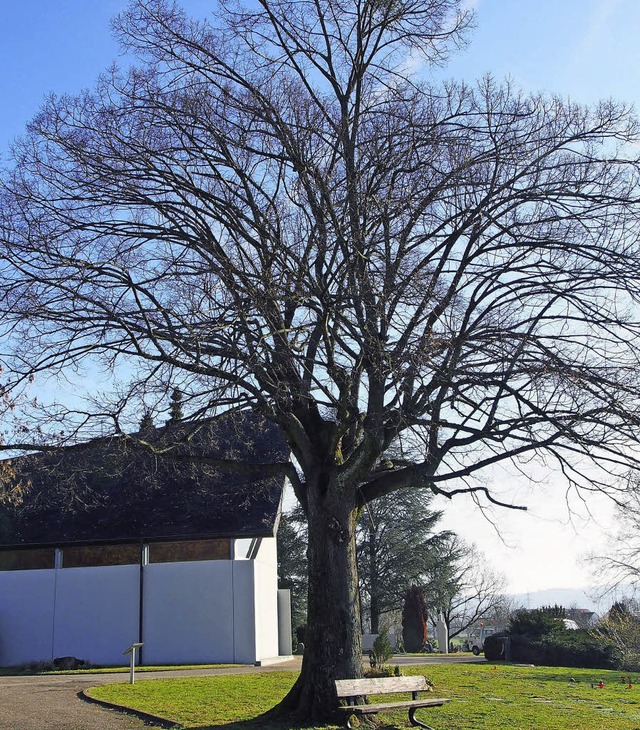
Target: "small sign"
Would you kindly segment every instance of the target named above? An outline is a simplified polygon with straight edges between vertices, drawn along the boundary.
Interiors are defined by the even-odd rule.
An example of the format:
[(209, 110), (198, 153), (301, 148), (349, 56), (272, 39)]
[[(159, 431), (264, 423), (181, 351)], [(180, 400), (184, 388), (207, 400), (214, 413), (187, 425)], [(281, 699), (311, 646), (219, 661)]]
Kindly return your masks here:
[(141, 643), (134, 643), (130, 646), (124, 651), (123, 650), (123, 655), (129, 654), (142, 647), (143, 646), (143, 642), (139, 642)]

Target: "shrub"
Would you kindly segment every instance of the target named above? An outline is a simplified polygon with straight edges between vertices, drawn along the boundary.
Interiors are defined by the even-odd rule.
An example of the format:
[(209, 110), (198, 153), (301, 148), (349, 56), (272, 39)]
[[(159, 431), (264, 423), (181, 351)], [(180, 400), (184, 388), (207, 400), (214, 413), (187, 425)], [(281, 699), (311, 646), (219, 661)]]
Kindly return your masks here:
[(619, 668), (629, 672), (640, 672), (640, 620), (632, 614), (624, 603), (614, 603), (607, 615), (592, 632), (597, 639), (615, 644), (623, 657)]
[(623, 652), (623, 658), (621, 664), (619, 668), (627, 672), (640, 673), (640, 654), (633, 652)]
[(371, 667), (363, 672), (364, 677), (368, 678), (391, 677), (391, 676), (398, 677), (403, 676), (400, 667), (396, 664), (393, 668), (387, 665), (385, 666)]
[(510, 657), (512, 661), (539, 665), (607, 669), (623, 669), (623, 653), (616, 643), (605, 636), (597, 636), (587, 630), (566, 630), (560, 612), (555, 606), (553, 610), (545, 609), (518, 612), (511, 620), (509, 631), (485, 638), (485, 657), (490, 661), (504, 660), (507, 655), (505, 641), (508, 636), (510, 643)]
[(564, 624), (561, 618), (544, 609), (534, 609), (532, 610), (523, 610), (519, 611), (511, 618), (509, 626), (509, 633), (526, 636), (533, 639), (552, 634), (566, 631)]
[(374, 665), (379, 667), (387, 663), (393, 655), (393, 649), (390, 643), (387, 630), (383, 629), (376, 638), (373, 644), (373, 659)]
[(606, 669), (615, 669), (621, 667), (622, 655), (618, 648), (611, 642), (598, 639), (585, 630), (575, 630), (538, 637), (533, 639), (528, 636), (511, 634), (511, 655), (513, 661), (540, 665)]

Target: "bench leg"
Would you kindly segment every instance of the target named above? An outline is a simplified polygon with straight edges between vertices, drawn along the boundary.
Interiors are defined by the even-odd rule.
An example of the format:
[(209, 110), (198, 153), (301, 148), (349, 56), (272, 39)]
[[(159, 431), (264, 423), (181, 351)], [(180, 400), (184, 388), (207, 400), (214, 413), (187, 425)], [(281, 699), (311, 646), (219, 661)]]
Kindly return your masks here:
[[(361, 727), (358, 723), (354, 729), (354, 727), (351, 723), (351, 718), (354, 717), (354, 713), (346, 715), (345, 723), (345, 727), (349, 730), (357, 730)], [(429, 729), (432, 730), (434, 729)]]
[(412, 707), (408, 711), (409, 719), (412, 725), (424, 728), (428, 730), (434, 730), (434, 728), (419, 720), (414, 716), (418, 708)]

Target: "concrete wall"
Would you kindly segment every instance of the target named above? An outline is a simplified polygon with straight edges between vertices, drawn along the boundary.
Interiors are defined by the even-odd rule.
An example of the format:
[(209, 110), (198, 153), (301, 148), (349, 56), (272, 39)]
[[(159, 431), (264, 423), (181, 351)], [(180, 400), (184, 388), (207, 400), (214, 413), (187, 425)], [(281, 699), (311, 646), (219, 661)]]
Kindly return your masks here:
[[(275, 539), (269, 538), (261, 541), (254, 559), (200, 561), (152, 564), (143, 566), (143, 597), (142, 660), (144, 664), (220, 662), (252, 663), (278, 655), (277, 592), (277, 565)], [(51, 661), (54, 657), (73, 656), (98, 664), (125, 665), (129, 659), (121, 654), (138, 636), (140, 609), (140, 566), (127, 565), (85, 568), (59, 568), (55, 570), (0, 571), (0, 667), (38, 661)]]
[(233, 597), (231, 589), (232, 561), (190, 562), (145, 565), (144, 582), (143, 660), (147, 664), (179, 663), (234, 662), (233, 629)]
[(277, 590), (273, 590), (272, 586), (277, 586), (277, 557), (275, 540), (266, 540), (262, 541), (253, 564), (255, 568), (256, 622), (256, 654), (259, 659), (278, 657), (278, 619)]
[(35, 570), (0, 572), (0, 666), (9, 666), (33, 662), (50, 662), (54, 657), (73, 656), (98, 664), (126, 664), (122, 653), (138, 636), (138, 568), (134, 566), (110, 566), (91, 568), (75, 568), (60, 570)]
[(256, 606), (254, 562), (247, 560), (233, 562), (233, 623), (234, 661), (238, 663), (254, 663), (261, 658), (256, 645)]
[(57, 571), (51, 570), (25, 570), (0, 572), (0, 667), (42, 661), (52, 661), (55, 588)]
[(127, 663), (128, 659), (123, 656), (123, 651), (137, 640), (139, 620), (139, 565), (68, 568), (57, 571), (57, 583), (55, 595), (53, 657), (73, 656), (88, 661), (93, 664), (115, 665)]

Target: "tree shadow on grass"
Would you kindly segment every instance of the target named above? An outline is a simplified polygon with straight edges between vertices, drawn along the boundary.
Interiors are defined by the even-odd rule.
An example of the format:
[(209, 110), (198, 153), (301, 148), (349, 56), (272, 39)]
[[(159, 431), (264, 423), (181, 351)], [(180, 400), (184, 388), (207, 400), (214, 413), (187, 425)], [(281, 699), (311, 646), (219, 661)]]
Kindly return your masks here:
[[(285, 722), (266, 719), (261, 719), (260, 717), (251, 720), (241, 721), (216, 725), (203, 725), (189, 728), (189, 730), (298, 730), (304, 726)], [(315, 726), (307, 726), (310, 727), (317, 727)]]
[[(331, 725), (303, 724), (281, 721), (277, 721), (264, 716), (260, 716), (251, 720), (228, 723), (216, 725), (203, 725), (189, 728), (189, 730), (299, 730), (323, 728), (340, 728), (344, 725)], [(370, 718), (371, 719), (360, 721), (360, 730), (406, 730), (406, 726), (391, 723)]]

